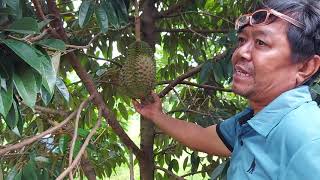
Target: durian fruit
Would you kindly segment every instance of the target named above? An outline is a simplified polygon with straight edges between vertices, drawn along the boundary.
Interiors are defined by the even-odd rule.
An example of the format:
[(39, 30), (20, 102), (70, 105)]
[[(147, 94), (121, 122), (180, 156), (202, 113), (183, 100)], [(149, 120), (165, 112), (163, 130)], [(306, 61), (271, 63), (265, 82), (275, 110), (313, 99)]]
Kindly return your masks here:
[(141, 41), (137, 41), (131, 44), (130, 44), (128, 48), (127, 57), (126, 61), (123, 66), (120, 73), (120, 83), (121, 91), (131, 98), (142, 99), (148, 96), (154, 88), (155, 84), (155, 77), (156, 73), (155, 64), (153, 57), (153, 52), (149, 45), (145, 42)]

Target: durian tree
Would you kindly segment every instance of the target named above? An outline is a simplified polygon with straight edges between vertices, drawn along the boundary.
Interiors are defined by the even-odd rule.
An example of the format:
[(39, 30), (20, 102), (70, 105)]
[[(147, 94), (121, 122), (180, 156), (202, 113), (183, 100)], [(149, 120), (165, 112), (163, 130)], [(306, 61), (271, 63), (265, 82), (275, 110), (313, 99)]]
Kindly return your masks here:
[[(230, 89), (232, 69), (230, 60), (236, 41), (236, 34), (233, 23), (237, 16), (244, 12), (248, 12), (258, 2), (250, 0), (197, 0), (142, 0), (138, 1), (120, 0), (0, 0), (0, 155), (0, 179), (72, 179), (76, 177), (80, 179), (117, 179), (117, 168), (127, 166), (130, 179), (186, 179), (193, 177), (200, 179), (225, 179), (228, 158), (210, 156), (190, 149), (164, 134), (151, 123), (139, 116), (132, 108), (131, 99), (138, 98), (143, 102), (148, 103), (148, 95), (152, 89), (162, 98), (164, 110), (174, 117), (195, 123), (205, 127), (217, 123), (246, 107), (246, 101), (232, 93)], [(141, 135), (137, 141), (127, 134), (139, 117), (140, 129), (134, 128)], [(314, 90), (319, 93), (320, 89), (316, 83)], [(139, 167), (139, 173), (134, 173), (134, 167)]]

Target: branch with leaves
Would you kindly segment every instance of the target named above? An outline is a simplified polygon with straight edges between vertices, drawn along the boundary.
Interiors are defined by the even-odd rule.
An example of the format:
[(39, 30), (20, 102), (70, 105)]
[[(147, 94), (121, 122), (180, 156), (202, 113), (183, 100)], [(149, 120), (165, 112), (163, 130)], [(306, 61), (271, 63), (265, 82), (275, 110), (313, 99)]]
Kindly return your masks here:
[[(114, 131), (119, 137), (122, 142), (134, 153), (138, 160), (139, 159), (143, 158), (143, 153), (137, 146), (130, 138), (123, 129), (112, 113), (106, 106), (102, 97), (98, 91), (96, 87), (92, 78), (86, 71), (82, 66), (76, 56), (73, 52), (71, 52), (66, 55), (69, 61), (73, 68), (84, 84), (84, 85), (90, 94), (94, 94), (96, 95), (94, 99), (93, 98), (93, 103), (98, 107), (102, 109), (102, 112), (103, 116), (107, 121)], [(66, 42), (67, 42), (68, 38), (64, 29), (63, 26), (61, 19), (55, 19), (55, 20), (51, 22), (51, 24), (54, 28), (58, 29), (59, 34), (61, 35), (60, 38)], [(53, 14), (57, 17), (59, 17), (59, 11), (54, 0), (48, 0), (48, 4), (49, 12)]]
[(158, 169), (164, 172), (173, 178), (173, 179), (178, 180), (186, 180), (184, 178), (177, 175), (167, 169), (163, 168), (159, 166), (156, 166), (155, 169)]
[[(160, 98), (164, 97), (167, 94), (178, 84), (188, 78), (191, 77), (196, 74), (200, 72), (203, 65), (203, 64), (198, 65), (200, 66), (195, 67), (187, 72), (183, 74), (176, 79), (170, 82), (171, 83), (167, 86), (158, 94)], [(217, 62), (218, 61), (223, 59), (227, 54), (227, 52), (225, 52), (213, 58), (213, 61)]]
[(183, 29), (169, 29), (159, 28), (158, 27), (157, 32), (161, 32), (176, 33), (195, 33), (204, 34), (221, 33), (228, 33), (232, 31), (231, 29), (189, 29), (191, 28)]
[[(210, 90), (214, 90), (226, 92), (232, 92), (232, 90), (231, 89), (227, 89), (219, 87), (208, 85), (203, 85), (194, 83), (187, 81), (186, 82), (185, 80), (180, 82), (177, 84), (182, 84), (196, 87)], [(157, 85), (171, 84), (173, 81), (173, 80), (171, 81), (162, 81), (157, 83)]]
[(96, 132), (98, 128), (99, 128), (101, 124), (102, 114), (102, 109), (99, 109), (99, 113), (97, 122), (93, 129), (91, 130), (89, 134), (86, 138), (82, 146), (74, 160), (70, 165), (69, 163), (69, 167), (56, 178), (56, 180), (63, 180), (65, 176), (69, 174), (79, 163), (83, 154), (85, 151), (87, 146), (88, 146), (91, 139)]
[[(1, 149), (0, 150), (0, 156), (8, 152), (18, 149), (22, 148), (25, 146), (35, 142), (47, 135), (52, 133), (58, 130), (64, 126), (76, 115), (77, 111), (74, 111), (63, 121), (57, 125), (39, 134), (24, 140), (23, 140), (19, 143), (8, 145), (5, 148)], [(88, 102), (93, 99), (94, 96), (91, 96), (91, 97), (84, 101), (84, 105), (87, 105)]]
[[(71, 145), (69, 156), (69, 165), (70, 167), (72, 163), (72, 159), (75, 145), (77, 138), (78, 131), (78, 127), (80, 116), (81, 113), (83, 109), (85, 104), (83, 103), (81, 103), (77, 112), (77, 113), (74, 126), (74, 131), (72, 140), (70, 145)], [(73, 179), (73, 176), (71, 170), (69, 175), (70, 179)]]
[(170, 6), (170, 8), (164, 11), (160, 12), (159, 13), (156, 17), (156, 18), (160, 18), (173, 14), (173, 13), (182, 12), (182, 10), (186, 8), (191, 2), (192, 4), (192, 0), (182, 0), (180, 1), (174, 5)]

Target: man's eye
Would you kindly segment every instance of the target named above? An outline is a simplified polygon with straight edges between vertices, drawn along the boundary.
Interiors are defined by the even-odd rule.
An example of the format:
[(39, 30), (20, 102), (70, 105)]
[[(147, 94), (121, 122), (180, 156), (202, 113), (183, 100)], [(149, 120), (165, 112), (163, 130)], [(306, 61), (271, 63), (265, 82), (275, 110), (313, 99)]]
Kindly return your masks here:
[(264, 41), (257, 39), (256, 42), (257, 45), (262, 46), (266, 46), (267, 45)]
[(238, 37), (238, 45), (240, 45), (244, 44), (246, 40), (244, 40), (246, 39), (242, 37)]

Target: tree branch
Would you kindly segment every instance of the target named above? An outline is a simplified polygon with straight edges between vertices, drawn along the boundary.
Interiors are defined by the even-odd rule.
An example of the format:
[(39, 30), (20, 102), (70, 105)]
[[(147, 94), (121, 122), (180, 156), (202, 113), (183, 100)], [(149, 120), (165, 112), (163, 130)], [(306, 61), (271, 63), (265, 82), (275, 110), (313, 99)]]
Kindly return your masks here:
[(57, 177), (56, 180), (63, 180), (65, 176), (71, 172), (73, 168), (75, 168), (78, 164), (81, 159), (82, 156), (85, 151), (87, 146), (88, 146), (89, 142), (94, 134), (95, 134), (97, 130), (100, 126), (101, 124), (102, 114), (102, 110), (100, 107), (99, 112), (98, 119), (96, 124), (89, 134), (86, 138), (84, 142), (75, 159), (68, 168)]
[(181, 17), (184, 22), (186, 26), (190, 31), (203, 38), (207, 38), (200, 33), (196, 32), (193, 28), (189, 27), (189, 24), (188, 23), (182, 14), (181, 13)]
[(27, 41), (32, 42), (38, 41), (44, 38), (48, 33), (49, 29), (44, 29), (42, 33), (40, 35), (32, 37), (26, 39)]
[(206, 172), (208, 171), (206, 170), (203, 170), (199, 171), (188, 173), (180, 177), (184, 177), (182, 178), (189, 176), (190, 176), (201, 173)]
[(220, 33), (228, 33), (232, 30), (228, 29), (215, 29), (217, 30), (211, 29), (213, 30), (207, 29), (192, 29), (192, 31), (189, 29), (169, 29), (159, 28), (158, 27), (157, 32), (161, 32), (178, 33), (194, 33), (194, 32), (202, 34)]
[(154, 154), (154, 157), (159, 156), (157, 155), (163, 154), (168, 150), (175, 148), (178, 144), (172, 144), (166, 147), (160, 151)]
[[(190, 70), (184, 74), (183, 74), (180, 76), (175, 80), (171, 81), (171, 83), (164, 89), (159, 93), (159, 97), (161, 98), (165, 96), (167, 94), (178, 84), (188, 78), (196, 74), (201, 71), (203, 64), (200, 64), (200, 65)], [(215, 60), (213, 61), (218, 61), (224, 58), (227, 54), (227, 52), (225, 52), (213, 58)]]
[[(177, 84), (180, 84), (188, 85), (192, 86), (205, 89), (214, 90), (228, 92), (232, 92), (232, 90), (231, 89), (227, 89), (219, 87), (207, 85), (203, 85), (194, 83), (187, 81), (182, 81)], [(161, 85), (168, 84), (172, 83), (172, 81), (162, 81), (158, 83), (157, 84), (157, 85)]]
[(45, 18), (45, 16), (42, 10), (42, 8), (40, 2), (37, 0), (32, 0), (32, 2), (34, 5), (37, 16), (41, 19), (39, 20), (44, 20)]
[(53, 109), (40, 106), (36, 105), (35, 108), (36, 111), (42, 112), (50, 114), (58, 115), (60, 116), (64, 116), (68, 115), (68, 113), (60, 110), (57, 110)]
[[(71, 146), (69, 154), (69, 166), (71, 166), (72, 162), (73, 153), (76, 141), (77, 140), (78, 126), (81, 112), (84, 107), (85, 104), (83, 103), (81, 103), (78, 110), (75, 121), (74, 130), (73, 137), (71, 142)], [(69, 175), (69, 178), (72, 179), (73, 179), (72, 172), (72, 170)]]
[(119, 63), (115, 61), (103, 58), (94, 56), (94, 55), (87, 54), (85, 53), (81, 53), (91, 58), (99, 60), (103, 60), (114, 64), (120, 67), (121, 67), (123, 66)]
[(180, 177), (172, 172), (166, 169), (159, 166), (155, 166), (155, 169), (157, 169), (161, 170), (172, 177), (177, 180), (186, 180), (182, 177)]
[(174, 13), (180, 12), (185, 8), (191, 3), (192, 3), (192, 0), (183, 0), (176, 4), (171, 6), (170, 7), (168, 10), (160, 12), (159, 13), (156, 17), (157, 18), (162, 18), (162, 17), (170, 15)]
[(189, 113), (187, 112), (191, 113), (200, 114), (200, 115), (212, 117), (212, 115), (210, 114), (197, 111), (189, 109), (179, 109), (177, 110), (173, 110), (166, 113), (168, 114), (172, 114), (178, 112), (182, 112)]
[[(15, 150), (21, 148), (38, 140), (47, 135), (52, 133), (61, 128), (65, 125), (76, 115), (76, 111), (74, 111), (63, 121), (56, 126), (53, 127), (37, 135), (33, 136), (30, 138), (24, 140), (19, 143), (15, 144), (12, 144), (5, 147), (7, 148), (1, 149), (0, 150), (0, 156), (1, 156), (6, 153), (10, 151)], [(83, 102), (85, 102), (85, 105), (94, 97), (92, 96)]]
[(175, 13), (177, 14), (172, 14), (165, 16), (161, 17), (164, 18), (171, 18), (178, 17), (184, 14), (192, 14), (203, 15), (215, 18), (221, 19), (233, 25), (234, 25), (234, 22), (229, 20), (229, 19), (226, 18), (218, 15), (212, 14), (208, 12), (198, 11), (183, 11), (185, 12)]
[(172, 81), (171, 82), (168, 86), (159, 93), (159, 97), (161, 98), (163, 97), (171, 91), (174, 87), (185, 79), (186, 79), (196, 74), (201, 71), (201, 69), (203, 65), (203, 64), (200, 65), (190, 70), (184, 74), (183, 74), (176, 79)]
[(86, 49), (90, 48), (91, 44), (103, 33), (100, 32), (94, 36), (89, 42), (87, 45), (83, 46), (72, 45), (66, 44), (67, 49), (68, 48), (77, 49)]
[[(90, 94), (96, 94), (95, 98), (93, 99), (93, 103), (98, 107), (102, 109), (103, 113), (103, 117), (107, 120), (108, 124), (112, 127), (113, 131), (117, 134), (121, 141), (134, 153), (138, 160), (141, 160), (143, 157), (143, 153), (137, 146), (130, 138), (123, 129), (112, 113), (106, 106), (102, 97), (98, 91), (92, 79), (92, 78), (85, 70), (81, 65), (75, 54), (72, 52), (66, 55), (68, 59), (73, 68), (84, 84), (86, 88)], [(62, 22), (60, 19), (55, 19), (57, 20), (52, 21), (52, 26), (56, 28), (61, 36), (61, 39), (67, 42), (67, 36), (65, 31), (64, 30)], [(49, 13), (55, 14), (56, 17), (59, 17), (59, 12), (56, 5), (54, 0), (47, 0), (49, 9)]]

